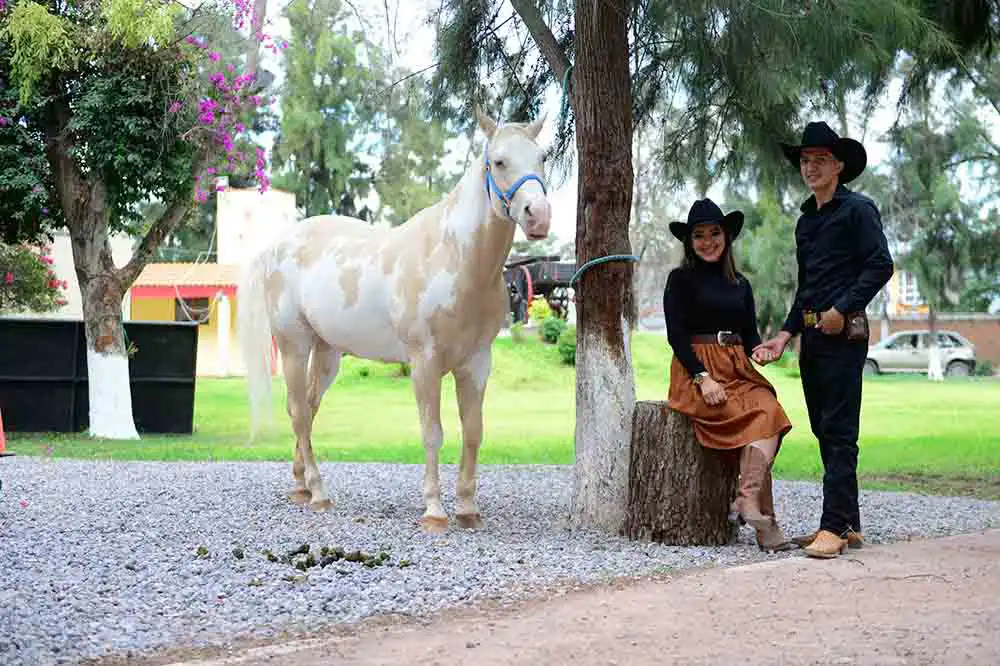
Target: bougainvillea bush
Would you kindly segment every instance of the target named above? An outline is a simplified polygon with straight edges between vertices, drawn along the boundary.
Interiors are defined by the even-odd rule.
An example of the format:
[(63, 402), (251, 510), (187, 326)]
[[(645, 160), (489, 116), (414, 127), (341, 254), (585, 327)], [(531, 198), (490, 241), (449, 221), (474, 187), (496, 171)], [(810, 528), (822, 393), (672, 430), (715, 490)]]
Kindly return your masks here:
[(0, 243), (0, 314), (27, 312), (50, 312), (66, 304), (65, 291), (68, 286), (65, 280), (59, 280), (51, 268), (53, 263), (48, 246), (37, 247), (25, 244), (11, 245)]

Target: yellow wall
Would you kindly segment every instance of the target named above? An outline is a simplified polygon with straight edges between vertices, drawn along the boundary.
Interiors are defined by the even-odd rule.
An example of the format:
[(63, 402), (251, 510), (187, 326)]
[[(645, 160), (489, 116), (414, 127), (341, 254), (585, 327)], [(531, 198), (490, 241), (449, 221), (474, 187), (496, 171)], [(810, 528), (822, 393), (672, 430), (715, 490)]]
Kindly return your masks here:
[[(230, 303), (230, 335), (228, 364), (220, 355), (218, 335), (219, 327), (219, 313), (218, 300), (213, 303), (208, 323), (199, 325), (198, 338), (197, 367), (196, 371), (199, 376), (208, 375), (213, 376), (235, 374), (242, 374), (242, 364), (238, 354), (236, 335), (236, 298), (231, 298)], [(160, 299), (133, 299), (131, 305), (131, 319), (137, 321), (158, 321), (175, 322), (175, 303), (173, 297)]]

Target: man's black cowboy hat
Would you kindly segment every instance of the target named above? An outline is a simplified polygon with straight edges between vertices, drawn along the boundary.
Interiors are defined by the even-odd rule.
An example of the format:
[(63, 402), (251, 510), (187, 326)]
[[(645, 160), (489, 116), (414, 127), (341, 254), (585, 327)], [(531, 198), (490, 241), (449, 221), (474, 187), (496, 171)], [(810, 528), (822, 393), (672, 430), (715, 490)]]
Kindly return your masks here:
[(864, 146), (859, 142), (853, 139), (839, 137), (825, 122), (810, 122), (803, 131), (800, 145), (780, 143), (783, 152), (788, 160), (797, 170), (800, 166), (800, 153), (805, 148), (827, 148), (836, 158), (844, 163), (844, 167), (839, 176), (838, 182), (843, 185), (853, 180), (864, 171), (867, 161), (867, 155)]
[(669, 227), (674, 236), (683, 241), (688, 235), (695, 225), (703, 223), (718, 223), (725, 229), (731, 240), (738, 236), (743, 226), (744, 220), (744, 214), (740, 211), (734, 211), (724, 215), (720, 207), (710, 199), (706, 198), (694, 202), (689, 211), (687, 222), (675, 221), (670, 223)]

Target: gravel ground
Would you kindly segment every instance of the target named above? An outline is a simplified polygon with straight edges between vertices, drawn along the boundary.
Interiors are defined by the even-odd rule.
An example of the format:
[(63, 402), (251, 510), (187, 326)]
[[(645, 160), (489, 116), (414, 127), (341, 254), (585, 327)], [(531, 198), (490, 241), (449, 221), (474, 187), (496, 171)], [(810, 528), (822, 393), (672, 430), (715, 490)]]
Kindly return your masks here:
[[(323, 514), (292, 505), (283, 495), (292, 484), (290, 463), (112, 463), (14, 457), (0, 460), (0, 562), (0, 662), (7, 665), (65, 663), (112, 654), (127, 655), (169, 647), (223, 645), (235, 639), (303, 631), (386, 613), (418, 614), (457, 604), (488, 599), (515, 599), (539, 593), (545, 585), (591, 582), (673, 568), (733, 564), (785, 556), (761, 554), (753, 544), (750, 528), (743, 528), (738, 545), (718, 548), (677, 548), (591, 533), (571, 533), (563, 527), (571, 489), (571, 469), (564, 467), (487, 466), (481, 469), (480, 502), (487, 524), (483, 531), (424, 535), (415, 524), (421, 512), (421, 466), (374, 464), (324, 464), (320, 466), (336, 508)], [(862, 511), (866, 536), (872, 543), (953, 534), (1000, 526), (1000, 502), (891, 493), (862, 492)], [(789, 534), (812, 530), (818, 520), (822, 494), (815, 483), (776, 482), (778, 519)], [(365, 563), (340, 559), (302, 571), (294, 566), (306, 556), (286, 557), (304, 543), (319, 560), (323, 545), (382, 558)], [(445, 507), (453, 506), (455, 467), (441, 468)], [(265, 548), (278, 559), (269, 562)]]

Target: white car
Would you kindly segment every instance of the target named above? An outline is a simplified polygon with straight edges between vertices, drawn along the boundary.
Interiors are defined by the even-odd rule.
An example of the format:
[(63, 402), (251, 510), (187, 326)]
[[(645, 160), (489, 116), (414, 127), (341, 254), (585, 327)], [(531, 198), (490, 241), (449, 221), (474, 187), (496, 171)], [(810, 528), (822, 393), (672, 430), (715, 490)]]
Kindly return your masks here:
[[(896, 332), (870, 347), (864, 370), (865, 374), (878, 374), (886, 372), (927, 372), (929, 364), (930, 335), (928, 330), (908, 330)], [(974, 345), (955, 331), (937, 330), (937, 338), (942, 367), (946, 376), (968, 376), (974, 373), (976, 365)]]

